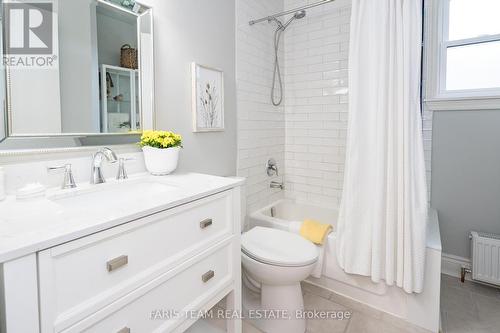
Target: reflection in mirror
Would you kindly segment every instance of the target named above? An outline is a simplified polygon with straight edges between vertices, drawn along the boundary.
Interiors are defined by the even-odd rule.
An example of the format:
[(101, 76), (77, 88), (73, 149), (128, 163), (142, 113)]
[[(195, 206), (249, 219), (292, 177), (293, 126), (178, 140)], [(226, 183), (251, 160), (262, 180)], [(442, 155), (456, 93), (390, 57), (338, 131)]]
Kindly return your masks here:
[[(153, 128), (153, 83), (153, 71), (152, 14), (150, 8), (137, 3), (129, 8), (121, 5), (122, 1), (88, 0), (60, 0), (53, 2), (52, 8), (36, 8), (45, 21), (52, 21), (51, 42), (52, 49), (50, 55), (54, 63), (41, 66), (21, 66), (11, 63), (7, 66), (8, 125), (8, 134), (15, 137), (24, 136), (87, 135), (104, 134), (135, 133), (143, 128)], [(4, 47), (6, 57), (19, 56), (11, 47)], [(8, 20), (4, 20), (4, 29), (16, 18), (11, 14)], [(0, 116), (6, 117), (3, 111)], [(42, 44), (44, 39), (40, 37)]]
[(102, 132), (125, 132), (140, 129), (140, 108), (138, 91), (139, 87), (137, 50), (138, 46), (137, 35), (137, 17), (131, 13), (124, 12), (109, 6), (99, 5), (97, 12), (97, 25), (99, 69), (101, 86), (101, 117), (102, 121), (101, 128)]
[[(6, 82), (5, 69), (3, 65), (0, 68), (0, 143), (7, 137), (7, 114), (5, 109), (6, 103), (6, 85), (5, 87)], [(2, 27), (0, 24), (0, 50), (3, 50), (3, 36)], [(0, 11), (1, 16), (2, 11)], [(0, 0), (0, 4), (2, 3)]]

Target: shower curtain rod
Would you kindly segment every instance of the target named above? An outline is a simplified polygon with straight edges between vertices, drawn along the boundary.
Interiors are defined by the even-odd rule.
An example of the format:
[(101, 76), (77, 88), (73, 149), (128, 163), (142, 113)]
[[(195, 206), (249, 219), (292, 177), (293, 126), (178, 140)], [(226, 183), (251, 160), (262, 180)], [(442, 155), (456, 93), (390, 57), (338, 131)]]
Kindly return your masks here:
[(297, 11), (304, 10), (322, 5), (335, 1), (336, 0), (324, 0), (318, 2), (300, 7), (295, 9), (289, 10), (272, 15), (260, 19), (248, 21), (250, 25), (253, 25), (264, 21), (268, 21), (273, 19), (279, 17), (297, 12)]

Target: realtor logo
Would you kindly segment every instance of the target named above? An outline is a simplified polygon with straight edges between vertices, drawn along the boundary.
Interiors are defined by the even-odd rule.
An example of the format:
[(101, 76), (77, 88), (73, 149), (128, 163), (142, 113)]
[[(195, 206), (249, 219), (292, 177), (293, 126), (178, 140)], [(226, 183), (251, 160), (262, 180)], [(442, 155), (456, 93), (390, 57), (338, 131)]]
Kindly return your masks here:
[(53, 4), (50, 2), (28, 2), (19, 1), (4, 3), (3, 7), (4, 11), (5, 46), (5, 55), (49, 55), (53, 53)]

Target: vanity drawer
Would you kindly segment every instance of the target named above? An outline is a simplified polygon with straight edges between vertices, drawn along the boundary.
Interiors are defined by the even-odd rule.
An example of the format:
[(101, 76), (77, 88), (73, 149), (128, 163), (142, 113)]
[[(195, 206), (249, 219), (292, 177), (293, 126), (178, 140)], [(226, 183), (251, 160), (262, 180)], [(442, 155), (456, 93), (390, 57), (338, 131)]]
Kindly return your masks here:
[(41, 304), (40, 303), (42, 332), (58, 332), (95, 312), (135, 289), (147, 283), (232, 234), (233, 230), (233, 202), (232, 192), (228, 191), (212, 196), (122, 225), (39, 253), (39, 269)]
[(230, 238), (204, 254), (185, 262), (182, 266), (164, 274), (138, 290), (133, 292), (107, 307), (83, 320), (64, 331), (65, 333), (76, 332), (116, 333), (121, 332), (133, 333), (154, 332), (170, 332), (187, 319), (185, 315), (189, 311), (197, 311), (217, 294), (233, 283), (233, 256), (240, 253), (234, 253), (234, 245)]

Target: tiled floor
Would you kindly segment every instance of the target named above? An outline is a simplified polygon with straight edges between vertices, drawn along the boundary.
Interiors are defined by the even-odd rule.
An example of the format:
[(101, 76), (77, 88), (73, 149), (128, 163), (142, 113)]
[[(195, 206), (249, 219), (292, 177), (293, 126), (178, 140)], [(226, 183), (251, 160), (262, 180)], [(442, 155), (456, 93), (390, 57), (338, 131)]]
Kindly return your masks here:
[[(304, 300), (306, 310), (314, 309), (318, 310), (337, 311), (349, 311), (351, 314), (351, 318), (342, 320), (307, 320), (307, 333), (409, 333), (420, 333), (424, 331), (409, 326), (398, 320), (385, 315), (378, 311), (371, 308), (344, 298), (326, 290), (306, 283), (303, 284)], [(243, 333), (263, 333), (248, 322), (244, 321), (243, 329)]]
[[(500, 289), (466, 281), (463, 285), (458, 278), (453, 278), (442, 274), (441, 293), (441, 313), (442, 333), (500, 333)], [(326, 290), (304, 282), (302, 286), (306, 310), (349, 311), (352, 318), (341, 320), (307, 320), (307, 333), (423, 333), (428, 331), (412, 326), (402, 320), (389, 315), (357, 302), (348, 299)], [(263, 333), (247, 321), (243, 321), (243, 333)], [(224, 329), (225, 321), (221, 319), (213, 322), (217, 327)]]
[(441, 297), (441, 313), (443, 333), (500, 333), (500, 290), (498, 289), (467, 281), (463, 285), (458, 279), (444, 275), (442, 276)]
[[(442, 275), (441, 308), (443, 330), (442, 333), (500, 333), (500, 290), (475, 283), (469, 282), (462, 284), (458, 279)], [(352, 317), (348, 320), (311, 320), (307, 322), (307, 333), (414, 333), (424, 331), (410, 326), (399, 320), (363, 305), (346, 299), (328, 291), (309, 284), (303, 284), (304, 298), (306, 309), (313, 309), (351, 311)], [(249, 323), (244, 321), (243, 333), (263, 333)]]

